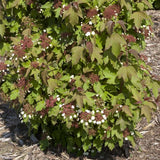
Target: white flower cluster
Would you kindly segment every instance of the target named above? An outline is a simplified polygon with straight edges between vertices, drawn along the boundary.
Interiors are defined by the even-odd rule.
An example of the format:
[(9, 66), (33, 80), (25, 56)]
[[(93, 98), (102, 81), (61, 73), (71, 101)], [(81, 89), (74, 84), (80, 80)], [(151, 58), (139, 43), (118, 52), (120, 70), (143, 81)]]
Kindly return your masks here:
[(86, 36), (87, 36), (87, 37), (91, 35), (95, 35), (95, 32), (93, 30), (92, 32), (88, 32), (84, 35)]
[(27, 117), (30, 119), (32, 118), (32, 115), (28, 115), (25, 113), (24, 112), (22, 108), (21, 107), (21, 111), (19, 115), (19, 116), (21, 123), (25, 122), (22, 120)]

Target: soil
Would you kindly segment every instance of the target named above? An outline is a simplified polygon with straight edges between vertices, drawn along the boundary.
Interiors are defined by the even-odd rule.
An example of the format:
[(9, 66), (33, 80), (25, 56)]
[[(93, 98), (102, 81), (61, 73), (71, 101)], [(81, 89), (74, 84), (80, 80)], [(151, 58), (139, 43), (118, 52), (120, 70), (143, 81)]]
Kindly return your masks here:
[[(19, 118), (17, 114), (14, 109), (10, 108), (8, 103), (0, 101), (0, 160), (92, 160), (93, 158), (83, 156), (81, 157), (72, 157), (64, 151), (58, 151), (58, 149), (52, 148), (46, 153), (45, 153), (40, 150), (37, 138), (33, 135), (29, 136), (27, 134), (27, 127), (21, 123)], [(112, 152), (105, 150), (97, 155), (94, 159), (113, 160), (160, 160), (160, 104), (158, 104), (157, 112), (153, 114), (151, 122), (148, 124), (145, 118), (138, 124), (136, 129), (143, 135), (143, 138), (136, 138), (136, 146), (133, 148), (127, 141), (122, 148), (116, 147)], [(151, 15), (154, 22), (154, 28), (153, 26), (155, 36), (153, 38), (146, 40), (147, 45), (145, 51), (141, 52), (148, 57), (148, 63), (153, 69), (152, 73), (154, 78), (160, 80), (160, 10), (155, 11), (151, 10), (147, 14)]]

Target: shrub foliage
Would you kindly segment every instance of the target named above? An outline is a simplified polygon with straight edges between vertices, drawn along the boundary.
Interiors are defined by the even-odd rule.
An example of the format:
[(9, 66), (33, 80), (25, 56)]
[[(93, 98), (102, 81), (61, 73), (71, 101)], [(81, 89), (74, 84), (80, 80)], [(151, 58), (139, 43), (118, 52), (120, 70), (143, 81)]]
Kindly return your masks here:
[(25, 123), (30, 123), (32, 128), (36, 133), (40, 127), (43, 132), (43, 139), (41, 145), (42, 150), (47, 146), (49, 141), (53, 141), (55, 145), (61, 145), (67, 148), (68, 152), (77, 151), (77, 153), (91, 149), (100, 151), (104, 145), (113, 149), (117, 143), (122, 146), (124, 140), (130, 140), (133, 146), (135, 136), (140, 135), (135, 129), (136, 125), (144, 115), (150, 121), (152, 111), (156, 109), (156, 104), (159, 98), (159, 82), (153, 79), (150, 67), (146, 65), (146, 56), (138, 54), (145, 46), (145, 38), (151, 36), (152, 28), (151, 29), (152, 22), (150, 18), (144, 10), (152, 6), (147, 0), (132, 1), (134, 0), (28, 0), (1, 0), (0, 9), (0, 52), (5, 61), (0, 61), (1, 89), (1, 96), (12, 102), (12, 106), (19, 104), (22, 118)]

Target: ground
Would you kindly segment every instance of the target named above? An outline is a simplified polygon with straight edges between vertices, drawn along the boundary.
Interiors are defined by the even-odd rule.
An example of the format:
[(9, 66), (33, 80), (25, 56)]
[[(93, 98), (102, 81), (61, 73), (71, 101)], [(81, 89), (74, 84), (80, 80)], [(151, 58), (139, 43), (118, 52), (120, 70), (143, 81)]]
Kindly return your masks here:
[[(79, 157), (75, 158), (71, 157), (65, 152), (57, 152), (56, 149), (52, 149), (46, 153), (42, 152), (39, 148), (36, 137), (32, 134), (29, 138), (26, 131), (27, 129), (26, 125), (21, 124), (19, 118), (14, 110), (9, 108), (9, 104), (4, 102), (0, 101), (0, 160), (83, 160), (81, 159), (88, 160), (92, 158), (86, 157)], [(136, 145), (134, 149), (128, 143), (121, 149), (117, 148), (112, 152), (103, 151), (103, 153), (99, 153), (96, 159), (113, 160), (160, 160), (160, 104), (158, 104), (157, 112), (153, 114), (151, 122), (148, 124), (145, 119), (145, 118), (138, 124), (136, 129), (143, 135), (143, 138), (136, 140)], [(145, 54), (148, 58), (148, 63), (153, 69), (153, 77), (160, 80), (160, 11), (153, 11), (151, 10), (147, 13), (151, 15), (154, 22), (154, 27), (153, 27), (155, 35), (153, 38), (146, 40), (147, 45), (146, 46), (146, 50), (141, 54)], [(128, 148), (130, 155), (127, 159), (125, 156), (128, 156)], [(124, 155), (125, 151), (127, 153)]]

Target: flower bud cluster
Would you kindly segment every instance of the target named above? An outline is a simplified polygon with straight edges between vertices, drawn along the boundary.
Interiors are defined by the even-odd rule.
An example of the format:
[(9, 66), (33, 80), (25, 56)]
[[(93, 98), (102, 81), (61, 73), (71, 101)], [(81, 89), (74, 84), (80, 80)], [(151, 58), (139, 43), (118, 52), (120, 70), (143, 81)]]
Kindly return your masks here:
[(51, 40), (47, 37), (47, 33), (43, 33), (40, 37), (42, 49), (43, 47), (44, 49), (48, 47), (49, 47)]
[(120, 6), (113, 4), (115, 5), (111, 5), (107, 7), (106, 7), (103, 13), (104, 18), (109, 19), (110, 19), (114, 16), (117, 16), (120, 12)]
[(89, 76), (91, 83), (94, 84), (94, 83), (99, 81), (99, 76), (97, 74), (91, 73)]

